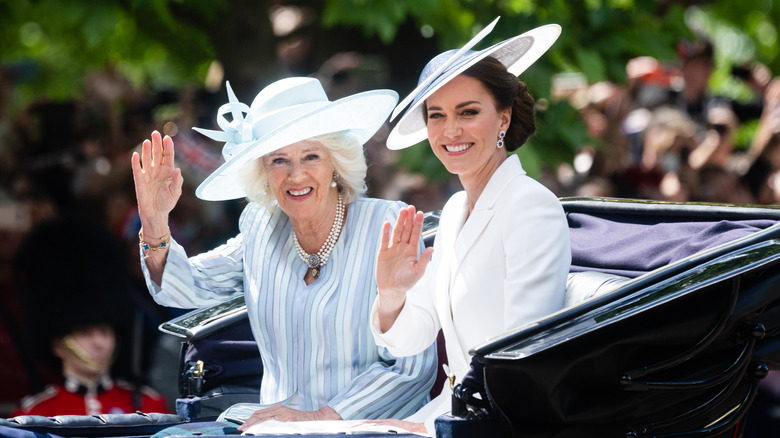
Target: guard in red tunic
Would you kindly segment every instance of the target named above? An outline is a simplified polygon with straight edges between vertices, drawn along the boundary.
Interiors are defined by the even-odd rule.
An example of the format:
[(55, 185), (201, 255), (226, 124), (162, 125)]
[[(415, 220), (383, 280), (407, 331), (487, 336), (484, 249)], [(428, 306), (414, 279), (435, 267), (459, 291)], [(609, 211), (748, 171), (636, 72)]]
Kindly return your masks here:
[(169, 413), (165, 400), (161, 395), (147, 387), (140, 387), (137, 392), (135, 387), (124, 381), (111, 379), (109, 372), (115, 349), (115, 336), (112, 328), (108, 325), (99, 325), (78, 329), (53, 343), (54, 353), (62, 359), (63, 367), (64, 383), (51, 385), (38, 394), (26, 397), (21, 402), (21, 406), (12, 415), (40, 415), (44, 416), (67, 415), (85, 415), (131, 413), (139, 410), (146, 413), (155, 412)]
[(120, 247), (109, 231), (94, 221), (74, 218), (63, 218), (38, 225), (23, 241), (15, 258), (15, 277), (30, 340), (27, 344), (37, 348), (29, 354), (56, 371), (60, 381), (48, 380), (49, 385), (40, 393), (23, 398), (13, 415), (86, 415), (143, 412), (169, 413), (164, 397), (147, 387), (112, 378), (112, 367), (119, 356), (118, 366), (132, 362), (122, 358), (119, 347), (128, 332), (129, 320), (135, 310), (129, 297), (127, 268)]

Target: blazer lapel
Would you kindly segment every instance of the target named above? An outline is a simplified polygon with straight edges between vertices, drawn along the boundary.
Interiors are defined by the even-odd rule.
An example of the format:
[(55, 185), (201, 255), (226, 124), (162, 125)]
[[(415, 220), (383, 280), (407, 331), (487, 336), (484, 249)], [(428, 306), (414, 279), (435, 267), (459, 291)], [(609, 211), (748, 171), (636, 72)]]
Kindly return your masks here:
[[(457, 261), (456, 270), (460, 267), (469, 251), (488, 226), (494, 214), (495, 204), (499, 202), (501, 193), (507, 188), (515, 177), (525, 173), (516, 155), (510, 155), (499, 167), (491, 177), (476, 203), (473, 210), (456, 237), (455, 250)], [(461, 218), (465, 215), (467, 206), (464, 200)]]
[[(464, 359), (461, 350), (460, 341), (454, 326), (453, 317), (451, 309), (451, 295), (452, 289), (451, 284), (455, 270), (456, 258), (454, 249), (459, 232), (465, 206), (465, 200), (462, 208), (447, 207), (449, 220), (440, 222), (440, 226), (436, 239), (440, 246), (435, 249), (440, 252), (441, 260), (437, 273), (435, 298), (437, 311), (442, 330), (447, 341), (448, 358), (449, 366), (454, 370), (458, 370), (458, 374), (462, 374), (463, 367), (467, 365), (463, 363)], [(459, 380), (463, 375), (455, 375)]]
[(456, 239), (454, 248), (457, 262), (454, 271), (457, 271), (471, 248), (486, 228), (494, 214), (494, 210), (492, 208), (488, 210), (478, 210), (475, 208), (461, 230)]

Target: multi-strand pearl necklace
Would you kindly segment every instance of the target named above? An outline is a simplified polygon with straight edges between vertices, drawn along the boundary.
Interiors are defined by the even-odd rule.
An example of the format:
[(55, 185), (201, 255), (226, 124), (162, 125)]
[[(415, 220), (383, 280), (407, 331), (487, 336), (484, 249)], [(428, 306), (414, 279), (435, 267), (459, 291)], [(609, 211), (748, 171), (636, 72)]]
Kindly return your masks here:
[(332, 250), (339, 238), (344, 219), (345, 205), (341, 194), (339, 192), (338, 196), (337, 209), (332, 228), (325, 242), (318, 252), (314, 254), (307, 254), (300, 244), (293, 230), (294, 242), (299, 256), (307, 265), (312, 270), (312, 274), (315, 279), (319, 277), (320, 269), (327, 261)]

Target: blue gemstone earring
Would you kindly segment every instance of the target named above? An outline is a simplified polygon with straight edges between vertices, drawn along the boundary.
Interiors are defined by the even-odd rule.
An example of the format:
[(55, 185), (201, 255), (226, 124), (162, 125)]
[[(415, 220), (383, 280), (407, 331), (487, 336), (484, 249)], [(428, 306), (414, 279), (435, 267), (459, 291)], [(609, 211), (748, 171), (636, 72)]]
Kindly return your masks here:
[(504, 140), (503, 140), (506, 134), (503, 130), (499, 132), (499, 138), (496, 144), (497, 146), (497, 148), (503, 148), (504, 146)]

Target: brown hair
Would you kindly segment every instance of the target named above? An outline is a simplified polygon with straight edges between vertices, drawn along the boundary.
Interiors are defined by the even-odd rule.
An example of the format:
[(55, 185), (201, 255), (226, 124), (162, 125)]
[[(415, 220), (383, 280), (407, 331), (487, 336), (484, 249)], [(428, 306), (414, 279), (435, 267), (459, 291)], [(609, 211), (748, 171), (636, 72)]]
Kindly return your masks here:
[[(504, 139), (507, 150), (511, 152), (521, 147), (535, 132), (534, 99), (531, 95), (526, 84), (510, 73), (502, 63), (493, 57), (488, 56), (467, 69), (462, 74), (480, 81), (492, 96), (498, 111), (511, 107), (512, 111), (511, 120)], [(423, 104), (422, 109), (424, 118), (427, 124), (427, 106)]]

